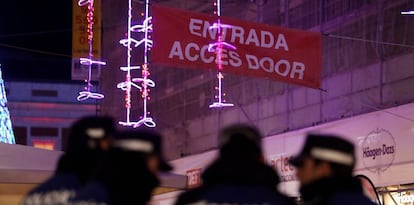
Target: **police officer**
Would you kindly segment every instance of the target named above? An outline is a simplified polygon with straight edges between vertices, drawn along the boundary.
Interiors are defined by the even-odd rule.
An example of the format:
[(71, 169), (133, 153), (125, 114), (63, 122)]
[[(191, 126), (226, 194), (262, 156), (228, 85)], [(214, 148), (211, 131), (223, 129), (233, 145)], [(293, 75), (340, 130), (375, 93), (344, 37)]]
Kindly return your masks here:
[(358, 179), (354, 178), (352, 175), (355, 162), (354, 145), (348, 141), (339, 136), (332, 135), (308, 134), (305, 143), (300, 153), (292, 158), (289, 162), (297, 168), (297, 177), (300, 183), (300, 193), (305, 205), (348, 205), (352, 204), (365, 205), (373, 205), (375, 204), (364, 195), (361, 185)]
[(160, 184), (159, 173), (163, 171), (170, 171), (172, 168), (164, 158), (162, 152), (162, 148), (161, 135), (154, 131), (146, 129), (136, 128), (138, 129), (129, 129), (123, 130), (116, 134), (102, 166), (95, 179), (90, 181), (85, 187), (77, 192), (75, 196), (70, 201), (70, 205), (99, 205), (147, 204), (150, 201), (153, 190)]
[(193, 204), (213, 204), (217, 205), (222, 204), (242, 204), (246, 205), (253, 204), (264, 204), (279, 205), (294, 204), (290, 199), (277, 191), (277, 187), (279, 180), (277, 173), (271, 167), (266, 165), (262, 154), (261, 141), (261, 135), (255, 127), (243, 124), (237, 124), (224, 128), (219, 135), (219, 156), (202, 174), (203, 183), (200, 187), (189, 190), (180, 195), (175, 203), (176, 205)]

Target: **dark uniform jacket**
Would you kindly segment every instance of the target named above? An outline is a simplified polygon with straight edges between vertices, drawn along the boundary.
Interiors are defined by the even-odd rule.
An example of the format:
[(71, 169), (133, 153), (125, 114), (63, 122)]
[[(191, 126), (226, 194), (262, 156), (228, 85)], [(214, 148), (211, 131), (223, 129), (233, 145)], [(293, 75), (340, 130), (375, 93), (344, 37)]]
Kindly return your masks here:
[(58, 163), (57, 168), (53, 176), (52, 176), (29, 192), (23, 199), (20, 204), (23, 205), (62, 205), (67, 203), (68, 199), (74, 195), (77, 190), (81, 188), (84, 183), (88, 175), (85, 163), (82, 161), (76, 160), (72, 158), (67, 155), (62, 155)]
[(63, 205), (67, 203), (68, 199), (74, 195), (77, 189), (79, 189), (81, 186), (76, 176), (71, 174), (67, 174), (61, 173), (62, 174), (57, 174), (43, 183), (35, 189), (28, 193), (21, 202), (21, 205)]
[(339, 177), (335, 178), (328, 178), (319, 180), (307, 185), (300, 188), (300, 192), (304, 202), (304, 205), (369, 205), (376, 205), (369, 198), (364, 195), (360, 182), (356, 179), (351, 177), (340, 178)]
[(89, 181), (83, 188), (76, 192), (75, 196), (69, 200), (69, 205), (136, 205), (145, 205), (150, 201), (152, 192), (160, 183), (159, 179), (146, 167), (146, 162), (141, 154), (137, 154), (132, 152), (127, 152), (116, 150), (114, 150), (109, 153), (108, 158), (104, 163), (94, 179)]
[(290, 199), (277, 191), (277, 186), (279, 179), (275, 171), (270, 167), (258, 162), (235, 162), (222, 160), (218, 160), (207, 168), (202, 177), (203, 181), (203, 186), (185, 192), (179, 196), (175, 204), (177, 205), (192, 204), (213, 204), (217, 205), (222, 204), (230, 204), (234, 205), (239, 204), (247, 205), (251, 204), (260, 205), (282, 205), (293, 204)]

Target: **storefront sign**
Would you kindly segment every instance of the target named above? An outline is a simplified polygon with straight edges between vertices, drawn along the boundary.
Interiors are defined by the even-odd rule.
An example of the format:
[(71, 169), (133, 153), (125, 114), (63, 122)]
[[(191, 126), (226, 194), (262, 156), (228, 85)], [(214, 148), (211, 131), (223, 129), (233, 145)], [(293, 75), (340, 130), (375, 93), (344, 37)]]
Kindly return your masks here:
[[(93, 5), (93, 30), (91, 33), (88, 29), (88, 6), (85, 5), (81, 6), (78, 5), (79, 0), (72, 0), (72, 67), (72, 80), (83, 80), (88, 79), (88, 74), (89, 70), (87, 66), (80, 64), (80, 58), (88, 58), (90, 50), (88, 42), (88, 35), (92, 34), (93, 39), (92, 44), (92, 52), (94, 59), (101, 59), (101, 26), (102, 22), (101, 13), (101, 0), (94, 0)], [(100, 73), (100, 64), (92, 64), (92, 80), (99, 81)]]
[[(152, 9), (153, 21), (153, 46), (151, 58), (152, 63), (174, 67), (202, 69), (217, 69), (216, 61), (220, 57), (223, 72), (255, 77), (262, 77), (319, 89), (322, 63), (321, 33), (286, 28), (222, 17), (217, 25), (217, 17), (210, 15), (174, 9), (153, 5)], [(219, 44), (211, 43), (218, 41), (223, 42)], [(220, 45), (220, 49), (214, 48)], [(219, 36), (218, 27), (221, 31)]]
[(390, 166), (391, 166), (395, 158), (396, 152), (396, 144), (394, 138), (390, 132), (384, 129), (378, 129), (369, 133), (365, 138), (362, 143), (362, 160), (365, 167), (369, 170), (373, 172), (382, 172), (386, 170)]
[(400, 202), (404, 204), (408, 203), (411, 204), (414, 202), (414, 195), (410, 195), (410, 192), (406, 193), (408, 192), (402, 192), (400, 198)]
[(201, 168), (198, 168), (189, 170), (186, 171), (187, 179), (187, 188), (189, 188), (189, 189), (197, 187), (201, 185)]
[(402, 205), (414, 205), (414, 196), (412, 193), (412, 191), (400, 191), (397, 189), (398, 190), (394, 190), (390, 193), (382, 193), (383, 203), (385, 205), (391, 204)]
[(281, 183), (282, 182), (296, 181), (297, 180), (295, 172), (295, 168), (290, 164), (289, 165), (288, 161), (291, 157), (292, 156), (279, 155), (275, 155), (273, 156), (269, 156), (267, 160), (267, 163), (271, 166), (278, 172), (280, 179)]

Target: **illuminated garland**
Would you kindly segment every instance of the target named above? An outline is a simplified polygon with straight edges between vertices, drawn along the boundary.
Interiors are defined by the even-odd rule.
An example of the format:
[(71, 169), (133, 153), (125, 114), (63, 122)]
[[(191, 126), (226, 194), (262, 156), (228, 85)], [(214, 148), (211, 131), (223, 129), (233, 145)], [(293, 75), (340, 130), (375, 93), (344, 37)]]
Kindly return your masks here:
[(216, 23), (209, 27), (210, 30), (217, 30), (217, 35), (218, 37), (216, 42), (212, 43), (209, 44), (208, 49), (209, 52), (214, 52), (216, 55), (216, 61), (218, 69), (217, 80), (218, 78), (218, 84), (215, 88), (217, 91), (217, 96), (216, 94), (214, 98), (218, 100), (208, 107), (213, 108), (230, 107), (235, 105), (231, 103), (226, 103), (226, 100), (224, 98), (226, 95), (226, 93), (222, 92), (222, 80), (224, 77), (222, 73), (223, 68), (222, 65), (222, 52), (223, 48), (234, 49), (235, 51), (236, 47), (228, 43), (223, 41), (222, 36), (222, 31), (223, 29), (232, 28), (233, 26), (226, 24), (222, 24), (220, 18), (221, 15), (220, 0), (217, 0), (214, 4), (217, 8), (217, 10), (213, 13), (217, 15), (218, 19)]
[(4, 82), (2, 78), (1, 65), (0, 66), (0, 142), (5, 143), (11, 144), (15, 144), (14, 132), (13, 131), (9, 111), (7, 107), (7, 98), (4, 86)]
[[(120, 121), (119, 123), (124, 126), (129, 126), (138, 127), (142, 125), (149, 127), (154, 127), (157, 125), (149, 115), (150, 114), (147, 110), (147, 101), (150, 100), (149, 94), (150, 90), (149, 86), (150, 87), (155, 87), (155, 82), (148, 78), (150, 74), (149, 70), (148, 57), (148, 52), (152, 46), (152, 41), (149, 34), (152, 30), (152, 25), (151, 23), (152, 17), (149, 17), (149, 0), (146, 0), (145, 5), (145, 18), (142, 24), (138, 25), (131, 25), (132, 17), (132, 0), (129, 0), (128, 13), (128, 27), (127, 38), (119, 41), (121, 45), (127, 48), (127, 65), (119, 68), (126, 73), (125, 81), (117, 84), (117, 88), (125, 91), (125, 99), (126, 117), (126, 121)], [(138, 121), (131, 121), (131, 88), (137, 88), (141, 92), (141, 96), (143, 100), (143, 114)], [(137, 47), (142, 44), (144, 44), (144, 62), (142, 66), (136, 66), (131, 65), (131, 57), (132, 46)], [(136, 78), (131, 78), (131, 69), (142, 69), (142, 77)], [(131, 32), (139, 32), (144, 33), (144, 38), (139, 41), (131, 37)]]
[(78, 3), (79, 6), (83, 6), (88, 5), (88, 10), (87, 19), (88, 25), (87, 29), (88, 35), (88, 41), (89, 49), (88, 58), (80, 58), (80, 64), (88, 66), (88, 79), (85, 80), (86, 84), (87, 85), (83, 88), (86, 89), (84, 91), (80, 91), (77, 100), (80, 101), (86, 100), (90, 98), (95, 99), (100, 99), (104, 98), (104, 95), (99, 93), (93, 92), (91, 91), (93, 86), (91, 82), (92, 74), (92, 66), (93, 64), (102, 65), (106, 65), (106, 63), (101, 61), (95, 60), (93, 60), (93, 51), (92, 47), (93, 43), (93, 30), (94, 8), (94, 0), (79, 0)]

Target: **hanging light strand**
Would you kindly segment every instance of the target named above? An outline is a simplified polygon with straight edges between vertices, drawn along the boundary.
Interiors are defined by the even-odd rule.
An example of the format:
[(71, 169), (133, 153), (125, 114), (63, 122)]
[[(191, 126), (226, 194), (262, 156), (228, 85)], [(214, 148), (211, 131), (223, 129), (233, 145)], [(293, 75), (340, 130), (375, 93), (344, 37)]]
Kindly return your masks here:
[(214, 108), (231, 107), (235, 105), (231, 103), (226, 103), (226, 100), (223, 98), (227, 95), (222, 90), (222, 81), (224, 77), (222, 73), (223, 67), (222, 58), (223, 48), (235, 50), (236, 47), (228, 43), (223, 41), (223, 37), (222, 37), (224, 29), (232, 28), (232, 25), (224, 24), (222, 23), (220, 18), (221, 16), (221, 4), (220, 0), (215, 0), (214, 5), (216, 6), (216, 10), (214, 13), (217, 17), (217, 21), (213, 25), (208, 28), (211, 30), (217, 30), (217, 41), (208, 45), (208, 51), (216, 53), (216, 62), (218, 70), (217, 78), (218, 82), (215, 88), (217, 92), (215, 96), (216, 101), (209, 106), (210, 108)]
[[(151, 21), (152, 17), (149, 17), (149, 0), (146, 0), (145, 5), (145, 13), (140, 14), (145, 18), (142, 24), (132, 25), (132, 2), (133, 1), (129, 0), (128, 13), (128, 27), (127, 38), (120, 40), (120, 44), (127, 48), (127, 65), (120, 68), (122, 71), (126, 72), (126, 77), (124, 82), (118, 83), (117, 87), (126, 92), (125, 94), (126, 121), (120, 121), (119, 123), (124, 126), (128, 126), (137, 127), (144, 125), (148, 127), (155, 127), (156, 125), (153, 119), (148, 115), (150, 114), (147, 110), (147, 101), (150, 100), (149, 94), (150, 90), (149, 87), (155, 87), (155, 82), (149, 79), (150, 71), (149, 73), (148, 58), (148, 52), (152, 46), (152, 41), (149, 34), (152, 30), (152, 26)], [(143, 100), (143, 114), (138, 121), (131, 121), (131, 88), (136, 88), (141, 92), (141, 96)], [(144, 46), (144, 55), (143, 64), (140, 66), (136, 66), (131, 65), (132, 51), (132, 47), (137, 47), (143, 44)], [(139, 32), (144, 33), (144, 38), (138, 41), (131, 36), (132, 32)], [(131, 70), (135, 69), (141, 69), (141, 77), (132, 78), (131, 74)]]
[(150, 112), (147, 109), (147, 104), (150, 99), (149, 95), (150, 91), (150, 87), (155, 87), (155, 82), (148, 78), (150, 75), (148, 57), (149, 51), (152, 47), (152, 41), (149, 34), (152, 32), (152, 17), (149, 16), (149, 7), (150, 3), (149, 0), (146, 0), (145, 5), (145, 17), (144, 21), (142, 25), (142, 29), (137, 32), (144, 32), (144, 63), (142, 66), (142, 78), (137, 78), (133, 80), (136, 82), (141, 82), (142, 88), (142, 94), (141, 96), (143, 100), (143, 114), (141, 118), (138, 122), (134, 127), (138, 127), (139, 126), (144, 125), (148, 127), (155, 127), (156, 125), (153, 119), (149, 116)]
[(79, 92), (79, 94), (77, 98), (78, 101), (83, 101), (91, 98), (92, 99), (100, 99), (104, 98), (104, 95), (100, 93), (94, 92), (92, 90), (93, 86), (91, 80), (92, 82), (92, 65), (106, 65), (106, 63), (102, 61), (97, 60), (93, 60), (93, 32), (94, 10), (94, 0), (79, 0), (78, 3), (79, 6), (88, 6), (88, 10), (87, 17), (86, 15), (88, 25), (87, 26), (87, 41), (89, 46), (89, 50), (87, 58), (80, 58), (80, 64), (88, 67), (88, 77), (85, 81), (86, 85), (84, 88), (84, 90)]

